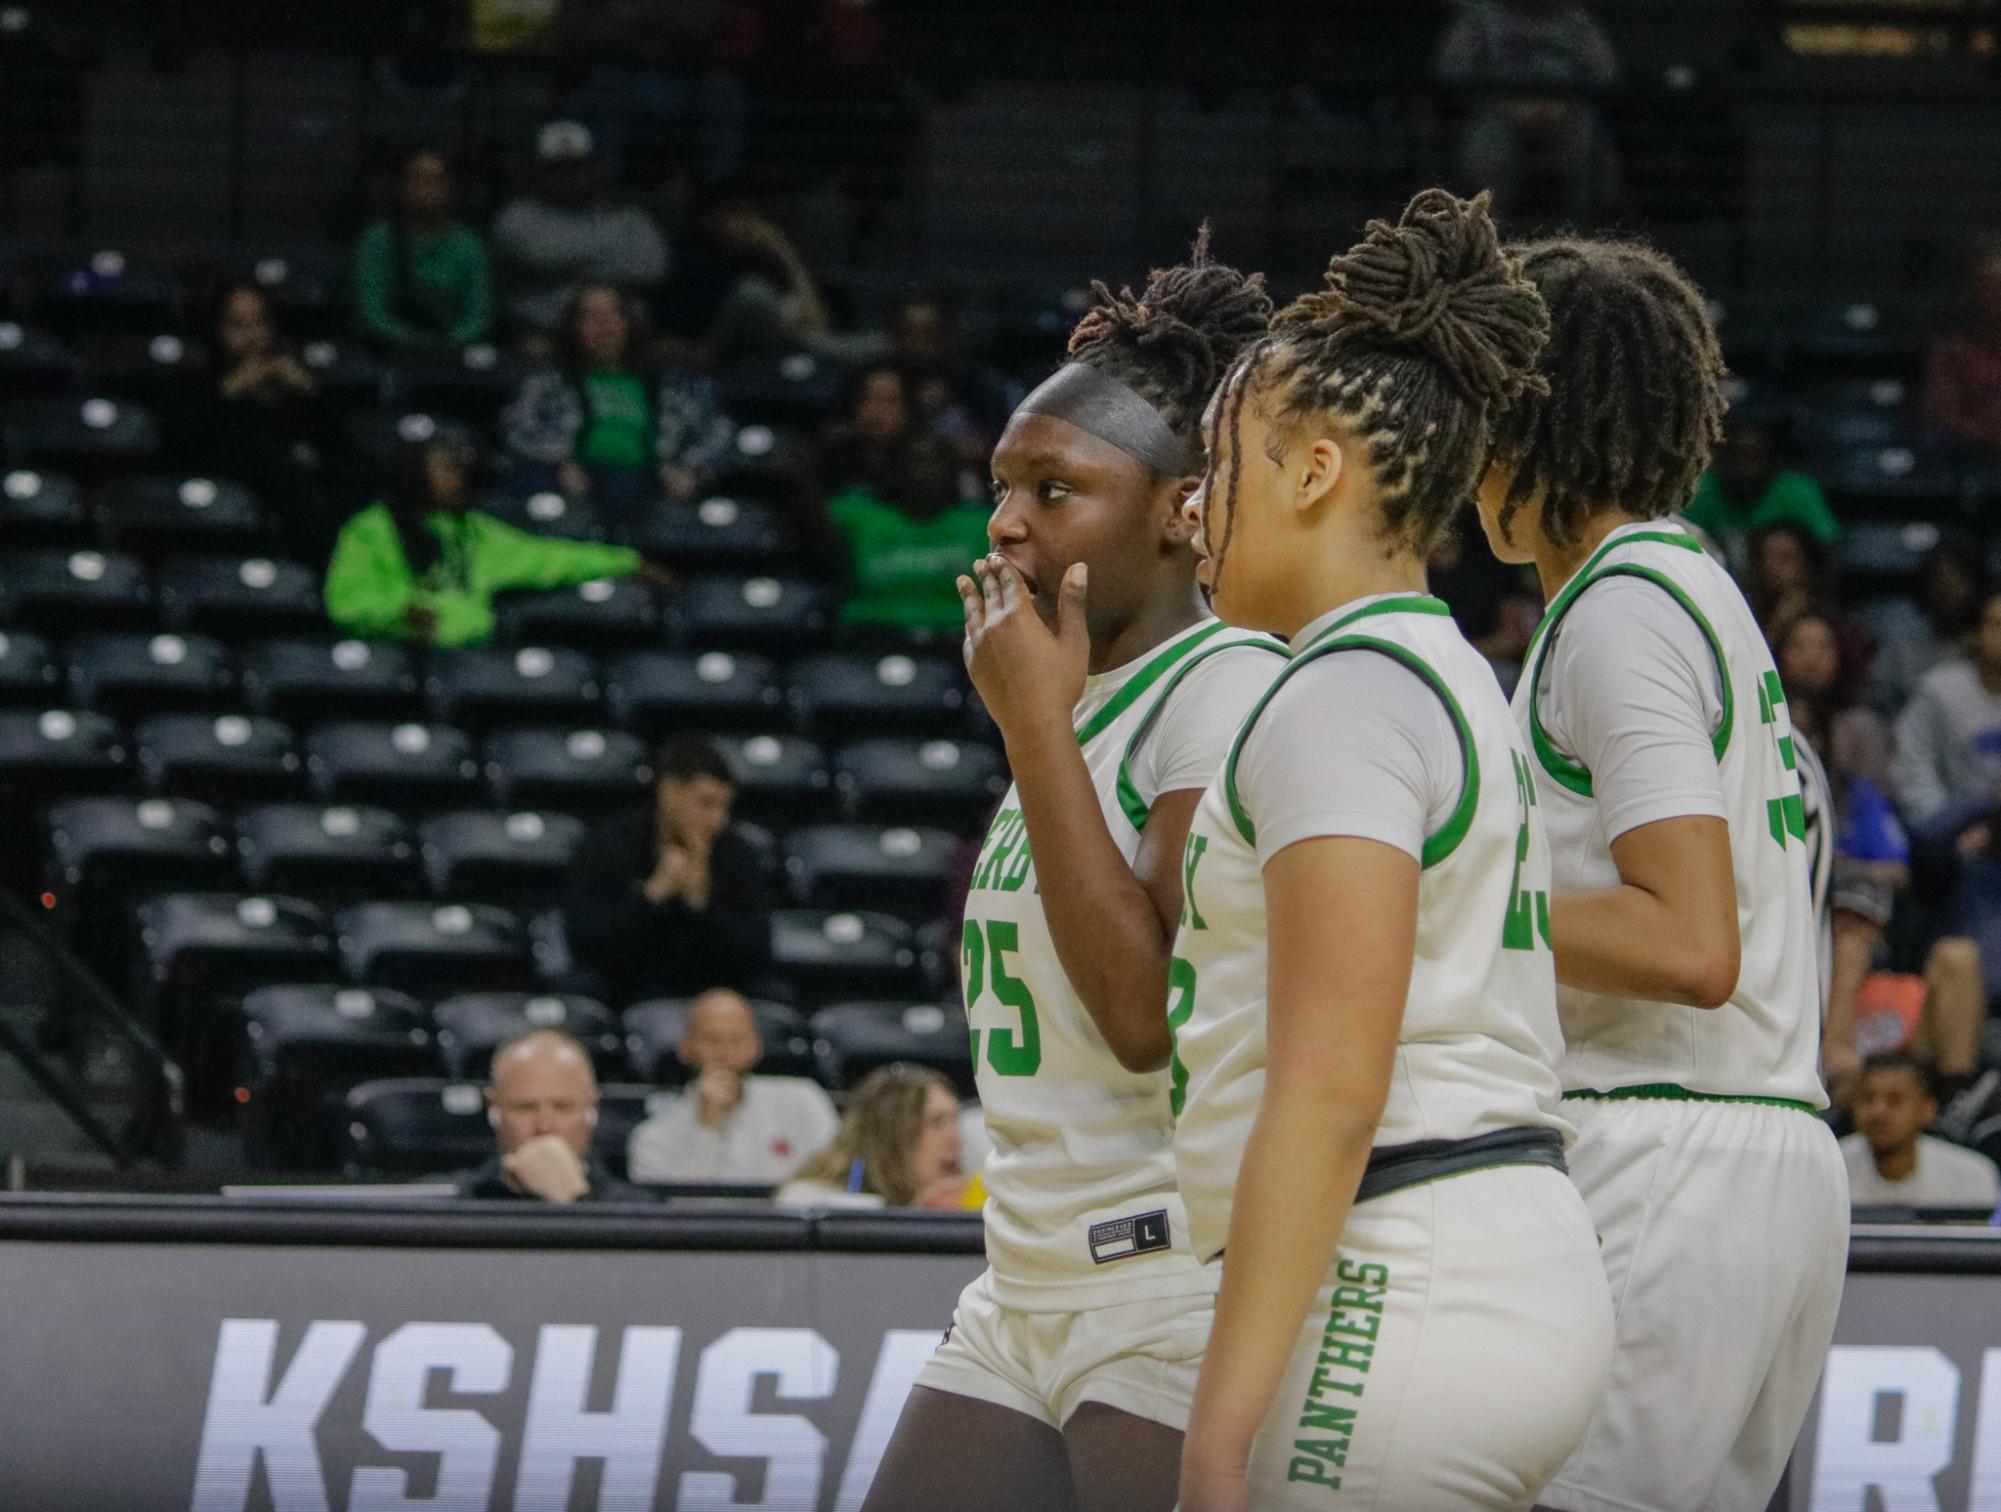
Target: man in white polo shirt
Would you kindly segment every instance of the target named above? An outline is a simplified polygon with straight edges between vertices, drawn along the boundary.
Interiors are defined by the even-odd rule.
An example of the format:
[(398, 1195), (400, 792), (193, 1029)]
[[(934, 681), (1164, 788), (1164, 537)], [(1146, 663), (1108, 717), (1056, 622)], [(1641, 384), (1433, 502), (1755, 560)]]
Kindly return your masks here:
[(2001, 1198), (2001, 1173), (1985, 1155), (1923, 1133), (1936, 1117), (1937, 1107), (1924, 1066), (1905, 1055), (1885, 1054), (1869, 1057), (1860, 1076), (1854, 1105), (1858, 1131), (1841, 1139), (1853, 1206), (1956, 1207), (1994, 1209)]
[(633, 1132), (628, 1146), (630, 1178), (643, 1182), (722, 1182), (778, 1184), (832, 1142), (840, 1122), (826, 1091), (805, 1078), (753, 1075), (763, 1049), (751, 1006), (738, 992), (716, 988), (694, 999), (677, 1053), (691, 1075), (687, 1087), (665, 1110), (647, 1119)]

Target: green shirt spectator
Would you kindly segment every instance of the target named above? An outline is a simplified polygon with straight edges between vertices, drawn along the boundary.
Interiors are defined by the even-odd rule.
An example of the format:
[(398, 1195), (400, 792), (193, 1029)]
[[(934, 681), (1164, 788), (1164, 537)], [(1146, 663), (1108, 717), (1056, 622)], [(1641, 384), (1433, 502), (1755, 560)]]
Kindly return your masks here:
[(1713, 467), (1701, 480), (1685, 515), (1688, 521), (1713, 536), (1735, 557), (1748, 534), (1776, 525), (1797, 526), (1824, 547), (1833, 544), (1840, 536), (1840, 526), (1817, 484), (1803, 473), (1781, 469), (1776, 437), (1768, 426), (1749, 417), (1733, 422), (1716, 451)]
[(847, 542), (852, 558), (852, 591), (842, 611), (843, 623), (948, 631), (961, 627), (964, 613), (955, 582), (989, 548), (986, 511), (954, 502), (929, 518), (920, 517), (866, 492), (852, 492), (832, 498), (826, 508)]
[(639, 469), (655, 466), (655, 441), (646, 384), (630, 372), (602, 371), (588, 374), (582, 379), (590, 421), (578, 443), (576, 459), (590, 465)]
[(392, 216), (367, 228), (356, 249), (353, 276), (358, 319), (365, 334), (381, 344), (402, 348), (459, 348), (487, 340), (492, 322), (491, 278), (487, 248), (478, 236), (451, 217), (452, 191), (448, 166), (438, 153), (422, 150), (406, 160), (399, 178), (398, 203)]

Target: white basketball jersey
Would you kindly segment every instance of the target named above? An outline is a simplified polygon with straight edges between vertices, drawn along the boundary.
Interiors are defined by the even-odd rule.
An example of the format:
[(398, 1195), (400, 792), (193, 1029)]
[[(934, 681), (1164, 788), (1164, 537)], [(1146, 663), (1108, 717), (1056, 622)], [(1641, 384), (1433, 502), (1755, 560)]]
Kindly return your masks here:
[[(1166, 1072), (1128, 1072), (1115, 1058), (1061, 967), (1043, 911), (1018, 792), (1011, 788), (982, 846), (968, 895), (961, 939), (961, 965), (978, 1085), (993, 1149), (984, 1167), (986, 1248), (999, 1301), (1024, 1310), (1053, 1310), (1205, 1292), (1212, 1289), (1194, 1260), (1174, 1187)], [(1228, 664), (1233, 696), (1214, 713), (1219, 761), (1235, 722), (1284, 663), (1279, 643), (1211, 620), (1193, 626), (1127, 667), (1092, 678), (1075, 712), (1079, 742), (1111, 833), (1129, 863), (1137, 853), (1147, 812), (1156, 797), (1135, 754), (1195, 666)], [(1171, 709), (1176, 720), (1206, 715), (1183, 697)]]
[[(1531, 742), (1557, 891), (1596, 889), (1619, 884), (1589, 772), (1572, 754), (1558, 750), (1540, 720), (1546, 665), (1569, 609), (1592, 585), (1609, 577), (1642, 578), (1670, 596), (1699, 626), (1720, 671), (1722, 716), (1712, 738), (1730, 833), (1741, 945), (1741, 975), (1730, 1002), (1714, 1010), (1558, 989), (1566, 1048), (1561, 1070), (1566, 1093), (1588, 1093), (1642, 1087), (1710, 1096), (1773, 1099), (1821, 1109), (1827, 1105), (1817, 1072), (1820, 1021), (1819, 954), (1809, 872), (1809, 841), (1796, 756), (1783, 690), (1764, 638), (1738, 587), (1687, 531), (1667, 521), (1625, 526), (1613, 532), (1553, 601), (1531, 644), (1515, 694), (1515, 713)], [(1614, 643), (1573, 650), (1617, 658), (1622, 649)]]
[(1548, 859), (1525, 754), (1494, 675), (1435, 598), (1412, 595), (1376, 600), (1336, 620), (1297, 652), (1239, 734), (1226, 765), (1205, 794), (1188, 838), (1184, 870), (1187, 892), (1170, 978), (1176, 1171), (1198, 1255), (1208, 1260), (1224, 1247), (1240, 1161), (1261, 1100), (1267, 1063), (1267, 915), (1254, 812), (1248, 811), (1234, 781), (1238, 754), (1272, 697), (1322, 656), (1384, 654), (1411, 669), (1410, 696), (1441, 700), (1458, 732), (1465, 781), (1452, 817), (1423, 844), (1415, 957), (1387, 1103), (1375, 1137), (1378, 1149), (1537, 1127), (1570, 1135), (1559, 1114), (1555, 1062), (1560, 1049), (1547, 930)]

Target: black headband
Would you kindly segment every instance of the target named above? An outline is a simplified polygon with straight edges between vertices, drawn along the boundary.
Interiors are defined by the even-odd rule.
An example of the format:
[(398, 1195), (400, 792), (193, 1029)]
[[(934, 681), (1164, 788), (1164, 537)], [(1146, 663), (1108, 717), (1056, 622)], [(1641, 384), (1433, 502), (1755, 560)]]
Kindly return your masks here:
[(1070, 362), (1061, 367), (1023, 400), (1015, 413), (1048, 415), (1075, 425), (1167, 476), (1182, 477), (1201, 470), (1190, 465), (1188, 449), (1156, 407), (1122, 382), (1083, 362)]

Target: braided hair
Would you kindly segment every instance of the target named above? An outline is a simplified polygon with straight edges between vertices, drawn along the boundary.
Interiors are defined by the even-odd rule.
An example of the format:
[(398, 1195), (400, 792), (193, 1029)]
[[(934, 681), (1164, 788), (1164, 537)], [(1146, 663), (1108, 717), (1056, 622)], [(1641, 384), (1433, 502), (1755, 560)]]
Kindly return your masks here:
[[(1243, 405), (1254, 389), (1273, 400), (1266, 417), (1280, 423), (1310, 415), (1334, 418), (1360, 441), (1375, 481), (1391, 542), (1427, 554), (1474, 491), (1490, 454), (1493, 416), (1540, 380), (1534, 369), (1549, 326), (1541, 300), (1515, 260), (1503, 255), (1485, 193), (1470, 202), (1433, 188), (1413, 198), (1396, 224), (1371, 220), (1362, 242), (1329, 262), (1323, 289), (1300, 297), (1273, 318), (1270, 336), (1244, 354), (1215, 413), (1210, 451), (1215, 456), (1224, 428), (1235, 460)], [(1228, 519), (1217, 553), (1218, 575), (1235, 525), (1239, 466), (1232, 460)], [(1274, 461), (1283, 453), (1274, 433)]]
[(1243, 350), (1264, 335), (1274, 309), (1261, 273), (1246, 274), (1211, 259), (1209, 227), (1204, 223), (1185, 264), (1152, 271), (1141, 294), (1122, 287), (1116, 294), (1101, 280), (1091, 284), (1092, 305), (1073, 330), (1067, 346), (1068, 359), (1086, 364), (1121, 382), (1152, 404), (1185, 443), (1200, 439), (1201, 418), (1213, 391)]
[(1725, 368), (1713, 323), (1695, 286), (1671, 259), (1646, 244), (1558, 238), (1513, 248), (1550, 309), (1551, 335), (1542, 363), (1551, 381), (1503, 418), (1496, 439), (1496, 456), (1516, 469), (1499, 521), (1505, 534), (1517, 508), (1542, 492), (1541, 526), (1552, 543), (1574, 545), (1595, 508), (1616, 507), (1648, 520), (1685, 507), (1721, 434)]

